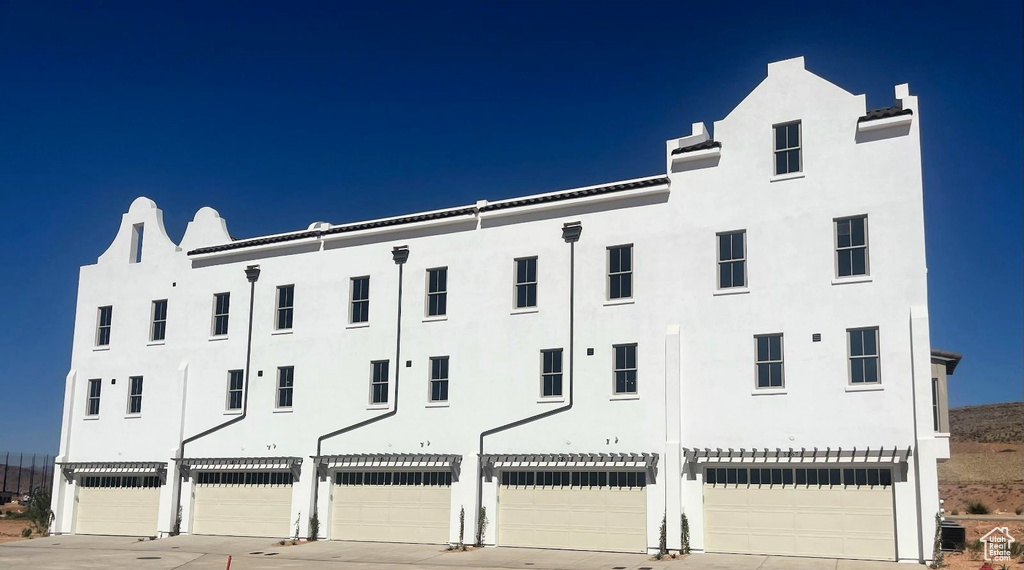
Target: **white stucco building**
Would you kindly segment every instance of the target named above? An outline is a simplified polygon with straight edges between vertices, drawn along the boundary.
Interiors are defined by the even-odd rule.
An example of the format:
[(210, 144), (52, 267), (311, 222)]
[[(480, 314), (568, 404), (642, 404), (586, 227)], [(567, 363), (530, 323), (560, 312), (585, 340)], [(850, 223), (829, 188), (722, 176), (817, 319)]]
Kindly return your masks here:
[(305, 537), (316, 511), (320, 538), (443, 543), (460, 541), (460, 511), (465, 510), (464, 542), (474, 543), (479, 508), (485, 509), (487, 545), (656, 551), (664, 517), (670, 550), (680, 548), (681, 514), (687, 515), (693, 550), (920, 561), (929, 558), (938, 502), (936, 463), (948, 457), (948, 436), (937, 419), (946, 390), (932, 390), (918, 103), (906, 84), (896, 86), (894, 106), (880, 109), (811, 73), (798, 58), (769, 64), (767, 77), (725, 118), (666, 144), (665, 171), (650, 177), (352, 224), (315, 223), (297, 232), (234, 241), (216, 210), (201, 208), (177, 245), (167, 237), (157, 205), (144, 197), (133, 201), (106, 253), (81, 269), (71, 368), (67, 380), (54, 503), (56, 533), (164, 535), (179, 525), (182, 533)]

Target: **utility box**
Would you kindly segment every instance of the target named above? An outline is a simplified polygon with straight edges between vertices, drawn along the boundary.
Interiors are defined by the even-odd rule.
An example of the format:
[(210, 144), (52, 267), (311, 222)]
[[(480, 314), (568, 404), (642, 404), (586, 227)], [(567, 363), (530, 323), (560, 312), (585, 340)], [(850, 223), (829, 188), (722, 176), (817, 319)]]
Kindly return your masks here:
[(965, 547), (966, 537), (966, 532), (964, 527), (953, 521), (943, 520), (940, 524), (940, 550), (946, 552), (963, 551)]

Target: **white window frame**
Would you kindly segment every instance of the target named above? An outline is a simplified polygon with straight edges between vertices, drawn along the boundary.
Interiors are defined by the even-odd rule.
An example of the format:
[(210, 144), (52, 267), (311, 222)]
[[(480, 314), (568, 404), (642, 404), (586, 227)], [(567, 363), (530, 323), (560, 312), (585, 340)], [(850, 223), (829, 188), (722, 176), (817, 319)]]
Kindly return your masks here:
[[(870, 242), (868, 220), (868, 215), (863, 215), (847, 216), (833, 219), (834, 255), (834, 271), (836, 279), (853, 279), (870, 276)], [(839, 224), (843, 222), (857, 220), (862, 218), (864, 226), (864, 245), (839, 246)], [(859, 249), (864, 249), (864, 273), (845, 275), (840, 275), (840, 251), (849, 251), (856, 250)], [(851, 243), (852, 241), (852, 226), (851, 228)]]
[[(774, 176), (785, 176), (804, 172), (804, 162), (802, 154), (803, 139), (802, 128), (802, 120), (794, 120), (781, 123), (774, 124), (772, 128), (772, 136), (771, 143), (773, 151), (772, 156), (772, 165)], [(798, 142), (796, 146), (788, 146), (782, 149), (776, 148), (777, 136), (777, 130), (780, 128), (787, 128), (795, 124), (797, 127), (797, 132)], [(787, 172), (778, 172), (778, 153), (788, 153), (796, 150), (800, 167), (796, 170), (789, 170), (789, 163), (787, 154)], [(787, 133), (787, 145), (789, 143)]]
[(931, 384), (932, 405), (933, 427), (934, 432), (940, 432), (940, 417), (939, 394), (939, 378), (935, 377), (931, 377)]
[[(740, 229), (736, 230), (726, 231), (716, 233), (716, 240), (715, 247), (717, 263), (716, 264), (716, 281), (718, 290), (743, 289), (749, 287), (749, 268), (747, 264), (749, 249), (749, 242), (746, 229)], [(739, 263), (743, 269), (743, 283), (737, 286), (734, 281), (728, 286), (723, 286), (722, 279), (722, 268), (723, 264), (730, 264), (730, 269), (733, 263)], [(732, 236), (738, 234), (742, 236), (742, 256), (738, 258), (722, 259), (722, 239), (728, 237), (730, 241), (730, 255), (733, 255), (732, 246)], [(730, 277), (734, 275), (730, 270)]]
[[(288, 331), (292, 330), (294, 323), (294, 310), (295, 288), (294, 284), (276, 286), (275, 296), (274, 331)], [(287, 302), (281, 298), (285, 291), (289, 291)], [(282, 326), (282, 319), (287, 319), (286, 326)]]
[[(379, 360), (371, 361), (370, 372), (370, 383), (369, 404), (373, 406), (380, 406), (387, 405), (390, 400), (389, 392), (390, 360)], [(382, 393), (383, 399), (377, 400), (376, 395), (378, 386), (383, 386)], [(383, 365), (383, 380), (378, 375), (378, 365)]]
[[(244, 391), (244, 370), (240, 369), (228, 370), (226, 392), (225, 410), (231, 412), (240, 411), (244, 404), (244, 400), (245, 396)], [(239, 381), (239, 388), (232, 388), (233, 375), (237, 373)], [(238, 407), (232, 406), (232, 395), (238, 393)]]
[[(847, 329), (847, 341), (848, 385), (852, 387), (867, 386), (881, 386), (882, 382), (881, 378), (880, 337), (879, 327), (856, 327)], [(873, 330), (875, 334), (875, 354), (852, 355), (852, 334), (861, 332), (867, 330)], [(854, 360), (862, 360), (875, 357), (876, 361), (876, 382), (853, 382), (853, 366)]]
[[(513, 308), (518, 310), (536, 308), (538, 305), (538, 256), (530, 256), (514, 259), (513, 268)], [(526, 263), (526, 281), (519, 281), (519, 265), (521, 262)], [(522, 305), (519, 304), (519, 294), (520, 288), (526, 288), (526, 303)], [(533, 262), (533, 280), (529, 280), (529, 263)], [(534, 302), (530, 305), (529, 298), (530, 287), (532, 287)]]
[[(369, 324), (369, 301), (370, 275), (364, 275), (350, 278), (349, 313), (349, 324)], [(365, 280), (364, 298), (356, 299), (356, 283), (361, 280)], [(357, 305), (364, 307), (363, 311), (365, 318), (356, 321)]]
[[(636, 262), (634, 248), (634, 243), (616, 245), (607, 247), (606, 252), (606, 300), (612, 302), (629, 300), (634, 298), (635, 290), (635, 282), (634, 277)], [(622, 270), (621, 263), (621, 253), (620, 256), (620, 267), (618, 271), (613, 272), (611, 264), (613, 250), (616, 251), (628, 248), (629, 254), (629, 270)], [(612, 280), (615, 278), (620, 278), (620, 295), (616, 297), (612, 297)], [(621, 295), (621, 278), (625, 277), (629, 284), (629, 295)]]
[[(100, 413), (100, 409), (102, 392), (102, 379), (89, 379), (87, 383), (85, 417), (98, 417)], [(93, 403), (95, 403), (95, 411), (92, 411), (93, 407)], [(94, 385), (96, 388), (95, 392), (93, 389)]]
[[(612, 391), (613, 395), (618, 396), (635, 396), (639, 394), (639, 377), (638, 372), (639, 364), (638, 343), (621, 343), (612, 346), (612, 361), (613, 366)], [(628, 372), (634, 372), (634, 391), (619, 391), (618, 386), (617, 379), (620, 372), (627, 374), (624, 387), (628, 387)], [(621, 369), (617, 360), (617, 349), (621, 347), (627, 349), (625, 360)], [(628, 367), (628, 349), (632, 347), (634, 359), (634, 367)]]
[[(447, 316), (447, 298), (448, 266), (428, 268), (426, 271), (426, 298), (425, 315), (429, 318), (438, 318)], [(432, 290), (430, 281), (431, 273), (439, 270), (444, 276), (444, 289)], [(444, 310), (441, 312), (431, 314), (431, 300), (435, 297), (443, 298)]]
[[(449, 402), (450, 398), (450, 356), (436, 356), (429, 358), (428, 380), (428, 402), (432, 404), (445, 404)], [(434, 399), (433, 394), (433, 388), (435, 383), (444, 384), (445, 399)], [(434, 377), (434, 361), (442, 361), (446, 364), (439, 371), (439, 375), (443, 371), (447, 373), (442, 376)]]
[[(167, 298), (166, 299), (153, 300), (151, 306), (151, 322), (149, 342), (162, 342), (166, 340), (166, 327), (168, 304)], [(162, 318), (158, 318), (159, 314), (157, 309), (162, 302), (163, 312)], [(162, 325), (160, 338), (156, 338), (158, 325)]]
[(142, 412), (142, 402), (144, 382), (143, 376), (130, 376), (128, 379), (128, 394), (126, 410), (126, 415), (133, 416), (139, 416)]
[[(111, 342), (112, 324), (112, 305), (104, 305), (97, 308), (97, 326), (96, 331), (95, 346), (100, 347), (109, 347)], [(106, 309), (106, 323), (104, 323), (104, 312)], [(104, 343), (104, 331), (106, 338)]]
[[(755, 389), (760, 390), (784, 390), (786, 386), (785, 377), (785, 363), (784, 333), (767, 333), (754, 336), (754, 353)], [(779, 364), (781, 382), (779, 386), (771, 386), (771, 375), (771, 364)], [(760, 379), (759, 369), (762, 364), (769, 366), (769, 386), (760, 386)], [(764, 360), (760, 360), (758, 341), (762, 338), (768, 339), (768, 359)], [(776, 360), (771, 358), (771, 339), (776, 337), (779, 339), (779, 358)]]
[[(211, 336), (218, 337), (222, 337), (227, 336), (229, 332), (230, 316), (230, 300), (231, 296), (230, 292), (222, 292), (213, 294), (213, 314), (211, 326)], [(219, 312), (219, 305), (218, 301), (222, 297), (226, 299), (227, 306), (224, 313)], [(223, 318), (224, 322), (224, 332), (218, 332), (218, 318)]]
[[(545, 399), (559, 400), (564, 399), (564, 351), (561, 347), (551, 349), (542, 349), (540, 352), (540, 398)], [(559, 393), (545, 394), (545, 385), (548, 378), (552, 378), (552, 387), (554, 382), (554, 377), (558, 377)], [(546, 369), (546, 354), (558, 354), (558, 364), (557, 371)]]
[[(289, 410), (293, 408), (294, 400), (294, 366), (283, 366), (277, 368), (277, 375), (275, 395), (275, 409), (282, 410)], [(287, 391), (289, 403), (286, 406), (281, 404), (282, 395)], [(284, 381), (283, 374), (285, 370), (289, 371), (290, 378), (288, 378), (289, 384), (284, 386)]]

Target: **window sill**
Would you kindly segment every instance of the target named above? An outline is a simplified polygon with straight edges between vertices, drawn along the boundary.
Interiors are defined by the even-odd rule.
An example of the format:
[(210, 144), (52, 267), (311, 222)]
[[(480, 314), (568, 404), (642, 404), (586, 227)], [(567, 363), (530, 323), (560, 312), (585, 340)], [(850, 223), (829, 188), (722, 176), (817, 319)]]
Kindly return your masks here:
[(344, 328), (349, 329), (353, 329), (368, 328), (371, 324), (367, 321), (368, 322), (350, 323)]
[(428, 316), (423, 318), (421, 322), (433, 322), (448, 321), (448, 315), (439, 315), (437, 316)]
[(93, 351), (106, 351), (110, 350), (110, 346), (108, 345), (104, 345), (106, 346), (98, 346), (93, 348)]
[(635, 304), (635, 300), (631, 297), (632, 298), (627, 298), (608, 300), (602, 304), (604, 306), (611, 306), (628, 305)]
[(788, 393), (788, 390), (784, 388), (772, 388), (770, 389), (766, 388), (764, 389), (755, 389), (750, 393), (755, 396), (770, 395), (784, 395)]
[(82, 418), (86, 421), (95, 421), (100, 419), (100, 417), (97, 413), (97, 415), (88, 415)]
[(165, 340), (161, 340), (159, 341), (151, 341), (147, 343), (147, 346), (161, 346), (165, 344)]
[(950, 439), (950, 433), (946, 432), (942, 432), (936, 431), (934, 434), (937, 439)]
[(713, 296), (723, 296), (745, 294), (751, 293), (748, 287), (731, 287), (733, 288), (718, 289), (713, 292)]
[(564, 397), (542, 397), (537, 400), (537, 403), (546, 404), (558, 404), (565, 403)]
[(834, 285), (838, 285), (858, 283), (865, 283), (873, 281), (873, 277), (869, 275), (863, 275), (861, 276), (841, 277), (832, 279), (831, 284)]
[(216, 335), (208, 338), (208, 341), (220, 341), (229, 339), (228, 335)]
[(293, 334), (293, 329), (281, 329), (271, 332), (271, 335), (286, 335)]
[(882, 391), (885, 387), (877, 383), (876, 383), (875, 384), (859, 385), (848, 385), (844, 388), (846, 392), (861, 392)]
[(369, 410), (379, 411), (382, 410), (387, 410), (389, 409), (389, 405), (385, 404), (372, 404), (367, 406), (366, 409)]
[(142, 417), (141, 413), (137, 414), (126, 414), (123, 419), (133, 419), (140, 418)]
[(611, 401), (622, 401), (639, 400), (640, 398), (639, 394), (614, 394), (608, 399)]
[(430, 408), (445, 408), (450, 406), (449, 402), (429, 402), (424, 406)]
[(273, 410), (273, 413), (292, 413), (294, 409), (290, 408), (277, 408)]
[(524, 308), (513, 309), (510, 313), (511, 315), (530, 314), (538, 313), (540, 310), (536, 307), (528, 307)]
[(776, 175), (770, 178), (771, 183), (777, 182), (798, 179), (806, 177), (803, 171), (799, 172)]
[(226, 410), (222, 413), (225, 415), (235, 416), (243, 414), (241, 409), (228, 409), (230, 410)]

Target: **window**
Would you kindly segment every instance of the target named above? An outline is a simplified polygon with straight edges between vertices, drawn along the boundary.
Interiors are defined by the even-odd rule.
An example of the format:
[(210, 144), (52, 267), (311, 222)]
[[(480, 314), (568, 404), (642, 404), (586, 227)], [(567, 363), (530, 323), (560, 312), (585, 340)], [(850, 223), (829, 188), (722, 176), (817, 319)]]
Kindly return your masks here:
[(637, 344), (613, 345), (614, 355), (614, 394), (637, 394)]
[(515, 267), (515, 308), (519, 309), (524, 308), (537, 307), (537, 257), (515, 259), (514, 263)]
[(757, 388), (780, 388), (784, 387), (783, 364), (783, 334), (771, 334), (755, 336), (756, 354), (756, 359), (755, 363)]
[(372, 371), (371, 384), (371, 404), (383, 404), (388, 402), (389, 361), (385, 360), (383, 361), (375, 361), (371, 362)]
[(277, 303), (276, 330), (288, 330), (292, 328), (293, 320), (294, 285), (277, 286)]
[(839, 219), (835, 220), (836, 241), (836, 269), (838, 277), (843, 277), (863, 275), (868, 275), (867, 216), (862, 216)]
[(129, 377), (129, 393), (127, 405), (127, 414), (141, 414), (142, 406), (143, 377), (139, 376)]
[(293, 474), (289, 472), (278, 472), (239, 471), (235, 472), (196, 472), (195, 482), (199, 485), (231, 485), (264, 486), (289, 485), (293, 484), (294, 480)]
[(938, 388), (938, 378), (932, 378), (931, 385), (932, 406), (933, 424), (933, 428), (936, 432), (940, 431), (940, 419)]
[(215, 336), (228, 335), (230, 293), (218, 293), (214, 295), (214, 312), (213, 335)]
[(705, 471), (704, 483), (711, 485), (745, 485), (749, 485), (816, 486), (864, 485), (879, 486), (892, 486), (892, 471), (888, 468), (865, 468), (843, 469), (821, 468), (724, 468), (708, 467)]
[(150, 342), (165, 341), (167, 311), (167, 300), (154, 300), (152, 304), (151, 316), (152, 320), (150, 335)]
[(369, 316), (369, 276), (357, 277), (351, 279), (351, 301), (350, 320), (351, 324), (368, 322)]
[(152, 488), (163, 486), (159, 476), (86, 476), (81, 478), (79, 484), (81, 487), (92, 488)]
[(132, 225), (131, 252), (130, 263), (137, 263), (142, 262), (144, 232), (144, 224), (141, 223)]
[(294, 373), (294, 367), (278, 367), (277, 408), (291, 408), (293, 403)]
[(227, 399), (226, 406), (228, 410), (241, 410), (243, 402), (243, 389), (244, 383), (243, 370), (230, 370), (228, 373)]
[(502, 471), (500, 485), (507, 487), (511, 486), (518, 487), (536, 486), (545, 487), (607, 487), (641, 489), (646, 487), (646, 472), (640, 471)]
[(446, 315), (447, 277), (447, 267), (442, 268), (427, 269), (428, 278), (427, 313), (428, 316), (441, 316)]
[(562, 349), (541, 350), (542, 370), (542, 397), (562, 397)]
[(110, 338), (112, 318), (112, 306), (104, 306), (98, 308), (98, 321), (96, 339), (96, 346), (109, 346), (110, 342)]
[(632, 245), (608, 247), (608, 296), (609, 300), (632, 298), (632, 272), (633, 268), (632, 259)]
[(875, 384), (880, 383), (878, 337), (878, 327), (874, 328), (852, 329), (848, 331), (849, 340), (850, 382), (854, 384)]
[(774, 139), (775, 175), (778, 175), (801, 172), (801, 122), (797, 121), (774, 126)]
[(353, 486), (450, 486), (452, 482), (452, 471), (381, 471), (359, 472), (342, 472), (335, 473), (335, 481), (336, 485)]
[(719, 269), (718, 288), (723, 289), (746, 286), (745, 263), (745, 230), (723, 233), (718, 234), (718, 263)]
[(448, 379), (449, 369), (449, 357), (432, 357), (430, 360), (431, 365), (430, 374), (430, 402), (447, 402), (449, 383)]
[(88, 382), (87, 405), (86, 414), (88, 416), (97, 416), (100, 411), (101, 379), (90, 379)]

